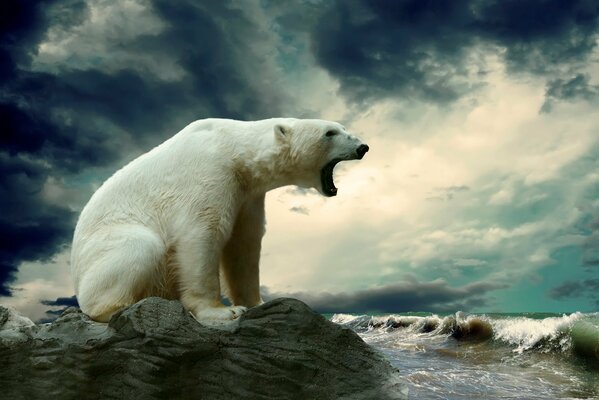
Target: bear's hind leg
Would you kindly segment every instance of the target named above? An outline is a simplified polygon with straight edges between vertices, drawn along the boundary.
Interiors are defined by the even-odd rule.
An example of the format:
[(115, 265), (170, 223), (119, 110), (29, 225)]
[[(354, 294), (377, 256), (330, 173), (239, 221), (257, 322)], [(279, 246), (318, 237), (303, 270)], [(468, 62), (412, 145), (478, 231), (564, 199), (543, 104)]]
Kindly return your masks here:
[(161, 267), (165, 257), (166, 247), (161, 238), (151, 230), (143, 226), (122, 226), (110, 228), (108, 232), (99, 232), (89, 239), (90, 246), (94, 251), (85, 257), (88, 263), (79, 281), (77, 296), (81, 310), (96, 321), (107, 322), (114, 313), (123, 307), (133, 304), (138, 301), (153, 294), (156, 286), (164, 272)]

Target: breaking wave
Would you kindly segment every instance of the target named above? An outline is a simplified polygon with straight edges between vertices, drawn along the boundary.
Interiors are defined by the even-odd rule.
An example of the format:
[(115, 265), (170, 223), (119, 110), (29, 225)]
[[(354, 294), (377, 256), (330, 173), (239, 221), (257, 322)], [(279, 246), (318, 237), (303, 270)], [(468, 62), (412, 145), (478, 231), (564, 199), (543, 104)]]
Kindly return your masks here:
[(424, 316), (403, 316), (399, 315), (377, 316), (341, 314), (332, 315), (331, 321), (346, 326), (360, 333), (369, 332), (384, 334), (394, 332), (412, 336), (419, 335), (446, 337), (462, 341), (491, 341), (497, 344), (510, 346), (513, 352), (520, 353), (533, 351), (548, 352), (559, 352), (572, 354), (595, 361), (599, 361), (599, 313), (589, 314), (580, 313), (537, 319), (524, 316), (505, 316), (467, 315), (461, 311), (453, 315), (442, 317), (436, 315)]

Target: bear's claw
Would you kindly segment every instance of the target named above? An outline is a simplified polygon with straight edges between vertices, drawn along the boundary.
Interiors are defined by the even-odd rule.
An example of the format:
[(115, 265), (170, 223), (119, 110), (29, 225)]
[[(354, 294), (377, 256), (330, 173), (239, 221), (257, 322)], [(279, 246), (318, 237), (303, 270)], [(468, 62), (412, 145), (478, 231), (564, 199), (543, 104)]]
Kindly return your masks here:
[(230, 306), (228, 307), (208, 307), (202, 308), (196, 311), (195, 314), (196, 319), (200, 321), (205, 320), (232, 320), (238, 318), (248, 309), (243, 306)]

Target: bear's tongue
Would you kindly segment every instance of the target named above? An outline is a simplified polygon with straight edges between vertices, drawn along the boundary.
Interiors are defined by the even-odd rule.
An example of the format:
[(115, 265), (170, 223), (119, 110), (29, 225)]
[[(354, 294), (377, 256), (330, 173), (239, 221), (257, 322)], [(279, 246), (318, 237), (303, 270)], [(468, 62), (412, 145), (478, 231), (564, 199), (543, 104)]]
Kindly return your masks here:
[(336, 164), (342, 160), (335, 159), (330, 162), (323, 167), (321, 171), (321, 181), (323, 192), (326, 195), (330, 197), (337, 195), (337, 189), (334, 184), (333, 175), (333, 171)]

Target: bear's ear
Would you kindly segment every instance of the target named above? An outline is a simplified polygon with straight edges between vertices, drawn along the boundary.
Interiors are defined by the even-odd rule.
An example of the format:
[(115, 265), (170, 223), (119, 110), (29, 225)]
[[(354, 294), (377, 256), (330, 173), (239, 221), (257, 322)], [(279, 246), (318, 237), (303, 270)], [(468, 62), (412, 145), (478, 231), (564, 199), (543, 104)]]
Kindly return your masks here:
[(286, 141), (288, 138), (291, 131), (290, 127), (279, 124), (274, 125), (274, 130), (275, 138), (279, 141)]

